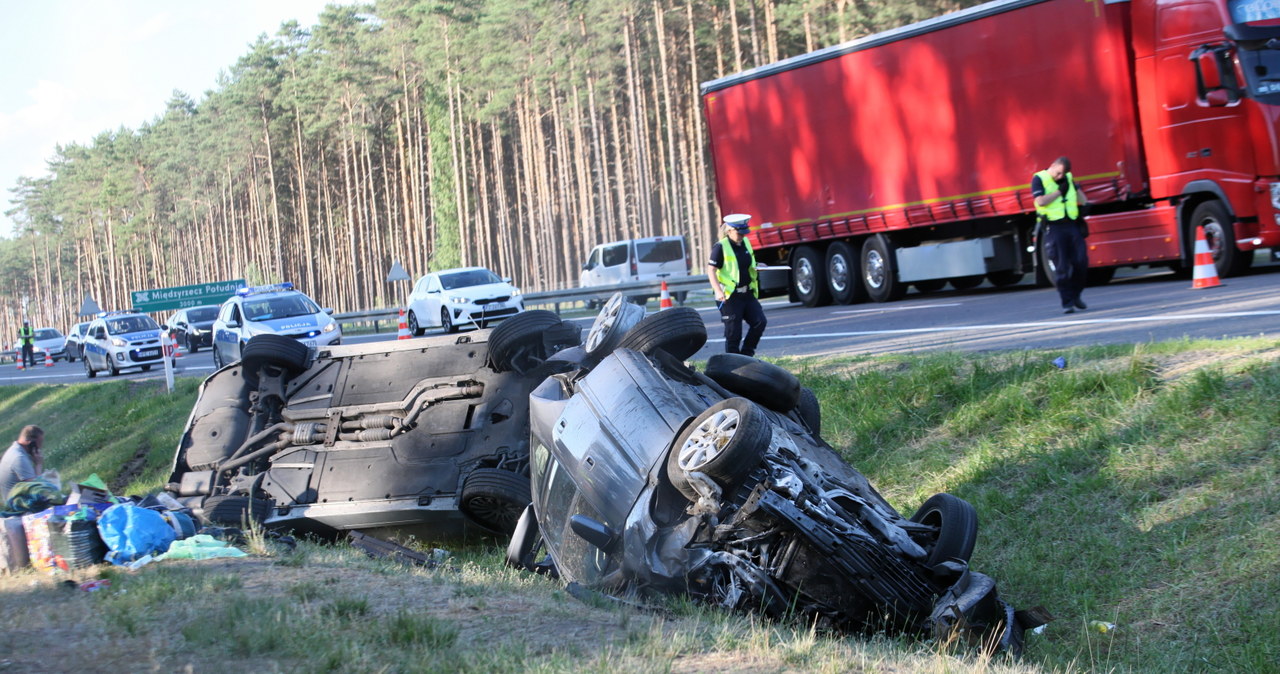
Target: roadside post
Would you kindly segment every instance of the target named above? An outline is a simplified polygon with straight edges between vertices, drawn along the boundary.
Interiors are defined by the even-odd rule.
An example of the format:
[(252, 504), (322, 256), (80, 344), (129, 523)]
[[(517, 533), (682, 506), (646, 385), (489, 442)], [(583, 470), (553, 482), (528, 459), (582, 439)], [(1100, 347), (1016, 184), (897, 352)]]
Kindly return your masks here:
[(174, 351), (175, 343), (170, 337), (170, 333), (166, 325), (166, 329), (161, 331), (161, 341), (163, 361), (167, 393), (172, 394), (174, 387), (174, 377), (173, 360), (172, 356)]
[[(386, 278), (386, 282), (391, 283), (402, 281), (411, 281), (411, 277), (398, 261), (394, 261)], [(399, 306), (407, 311), (407, 293), (402, 293)], [(377, 321), (374, 321), (375, 331), (377, 333)]]

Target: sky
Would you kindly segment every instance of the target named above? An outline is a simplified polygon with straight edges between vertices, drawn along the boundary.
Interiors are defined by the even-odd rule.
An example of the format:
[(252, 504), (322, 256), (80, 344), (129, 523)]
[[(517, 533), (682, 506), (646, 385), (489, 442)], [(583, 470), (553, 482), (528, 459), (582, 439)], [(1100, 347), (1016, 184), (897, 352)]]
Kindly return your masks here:
[(274, 35), (283, 21), (295, 20), (306, 29), (315, 25), (325, 4), (346, 4), (341, 0), (0, 0), (0, 236), (12, 236), (13, 222), (3, 212), (11, 209), (10, 195), (20, 176), (43, 177), (58, 144), (89, 143), (98, 133), (123, 127), (135, 129), (159, 116), (176, 88), (199, 102), (216, 85), (219, 72), (230, 69), (260, 34)]

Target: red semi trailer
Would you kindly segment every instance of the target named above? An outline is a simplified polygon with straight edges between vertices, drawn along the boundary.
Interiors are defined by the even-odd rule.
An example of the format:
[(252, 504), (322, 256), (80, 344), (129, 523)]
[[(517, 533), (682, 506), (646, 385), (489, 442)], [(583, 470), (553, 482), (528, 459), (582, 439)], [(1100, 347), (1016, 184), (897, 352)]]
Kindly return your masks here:
[(1280, 3), (1275, 0), (999, 0), (702, 84), (720, 209), (750, 214), (758, 224), (749, 237), (762, 264), (789, 264), (791, 297), (808, 305), (897, 300), (911, 283), (921, 290), (974, 287), (986, 279), (999, 286), (1017, 283), (1029, 272), (1050, 283), (1054, 273), (1036, 239), (1030, 177), (1060, 155), (1071, 156), (1076, 178), (1091, 201), (1088, 244), (1092, 281), (1106, 282), (1117, 267), (1158, 263), (1190, 269), (1197, 226), (1203, 227), (1222, 277), (1247, 270), (1256, 250), (1280, 246)]

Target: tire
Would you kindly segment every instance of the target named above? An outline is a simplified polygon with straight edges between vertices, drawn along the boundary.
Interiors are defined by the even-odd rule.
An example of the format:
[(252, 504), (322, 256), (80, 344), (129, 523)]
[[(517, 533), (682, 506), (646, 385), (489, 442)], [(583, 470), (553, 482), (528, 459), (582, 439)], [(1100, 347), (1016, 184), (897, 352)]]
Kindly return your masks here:
[(491, 468), (476, 468), (464, 480), (459, 499), (459, 510), (473, 522), (488, 530), (509, 535), (515, 530), (516, 524), (522, 513), (532, 500), (529, 478), (506, 470)]
[(108, 356), (107, 363), (108, 361), (108, 376), (114, 377), (120, 374), (120, 370), (116, 366), (114, 360)]
[(932, 525), (939, 529), (931, 545), (924, 546), (930, 554), (925, 564), (932, 566), (949, 559), (959, 559), (968, 563), (976, 542), (978, 523), (976, 511), (971, 504), (951, 494), (939, 493), (929, 498), (910, 519), (914, 522)]
[(68, 363), (74, 363), (76, 359), (72, 348), (67, 346), (66, 350), (66, 354), (65, 358)]
[[(531, 348), (542, 346), (542, 336), (545, 331), (561, 323), (559, 316), (552, 312), (543, 310), (533, 310), (520, 313), (503, 322), (489, 336), (489, 353), (494, 370), (500, 372), (512, 370), (516, 358)], [(545, 360), (547, 355), (539, 349), (537, 355), (539, 360)]]
[(799, 301), (808, 307), (822, 306), (831, 302), (825, 271), (825, 260), (818, 250), (809, 246), (800, 246), (793, 255), (791, 276), (793, 289)]
[(1049, 286), (1056, 287), (1057, 283), (1057, 277), (1056, 268), (1048, 252), (1043, 237), (1037, 246), (1037, 253), (1039, 264), (1037, 268), (1038, 275), (1043, 274), (1044, 279)]
[(799, 381), (792, 373), (776, 365), (746, 355), (725, 353), (711, 356), (707, 364), (705, 374), (714, 381), (733, 393), (743, 396), (772, 410), (785, 413), (795, 408), (800, 400), (801, 388)]
[(268, 514), (270, 506), (269, 501), (240, 495), (212, 495), (205, 498), (201, 510), (202, 519), (213, 524), (219, 524), (238, 527), (243, 525), (247, 516), (250, 522), (262, 523)]
[(1020, 283), (1025, 275), (1024, 273), (1010, 270), (1004, 270), (987, 273), (987, 279), (994, 287), (1007, 287)]
[(1113, 278), (1116, 271), (1115, 267), (1104, 267), (1102, 268), (1091, 268), (1087, 270), (1087, 286), (1103, 286), (1108, 284)]
[(211, 346), (213, 359), (215, 367), (215, 370), (221, 369), (224, 365), (221, 358), (220, 351), (215, 344)]
[(896, 263), (894, 259), (895, 246), (885, 234), (878, 234), (867, 238), (863, 244), (861, 261), (862, 275), (869, 299), (876, 302), (896, 301), (902, 297), (905, 292), (905, 285), (897, 280)]
[(648, 355), (657, 350), (665, 351), (677, 359), (682, 361), (692, 357), (705, 345), (708, 337), (705, 325), (699, 312), (690, 307), (678, 307), (651, 314), (643, 319), (624, 335), (617, 348), (631, 349)]
[[(1203, 228), (1206, 241), (1214, 260), (1219, 276), (1224, 278), (1238, 275), (1248, 270), (1251, 265), (1253, 257), (1252, 253), (1239, 251), (1235, 245), (1235, 235), (1232, 220), (1223, 205), (1218, 200), (1209, 200), (1198, 205), (1193, 212), (1185, 241), (1193, 243), (1197, 237), (1197, 229)], [(1191, 257), (1194, 265), (1194, 246)]]
[(923, 293), (929, 293), (941, 290), (947, 283), (947, 279), (930, 279), (926, 280), (916, 281), (912, 283), (918, 292)]
[(287, 376), (293, 376), (303, 371), (306, 367), (309, 354), (309, 348), (294, 339), (274, 334), (263, 334), (252, 337), (245, 345), (241, 357), (242, 370), (246, 378), (255, 378), (261, 369), (268, 366), (284, 370)]
[(411, 335), (416, 336), (421, 336), (425, 333), (426, 329), (421, 326), (414, 311), (410, 310), (407, 317), (407, 328)]
[(826, 270), (827, 284), (832, 301), (842, 305), (864, 302), (867, 298), (860, 271), (859, 259), (847, 242), (839, 241), (829, 245), (826, 256)]
[(87, 358), (82, 358), (82, 360), (86, 373), (87, 378), (92, 379), (96, 377), (96, 372)]
[(631, 303), (619, 293), (615, 293), (604, 305), (594, 322), (584, 345), (585, 352), (596, 362), (603, 358), (613, 351), (628, 331), (644, 318), (644, 309)]
[(187, 334), (185, 338), (185, 343), (188, 354), (194, 354), (198, 352), (199, 348), (198, 343), (192, 341), (191, 335)]
[(821, 407), (816, 395), (809, 387), (801, 387), (799, 399), (795, 408), (796, 413), (814, 436), (820, 436), (821, 430)]
[(685, 428), (672, 446), (666, 466), (668, 478), (679, 491), (692, 501), (699, 499), (698, 491), (688, 482), (688, 472), (697, 471), (706, 474), (727, 490), (736, 487), (749, 471), (759, 464), (771, 438), (771, 428), (766, 416), (755, 404), (744, 398), (729, 398), (713, 405), (701, 413)]
[(957, 290), (968, 290), (978, 287), (984, 280), (984, 275), (979, 274), (975, 275), (956, 277), (949, 279), (951, 286)]
[(442, 307), (440, 312), (441, 326), (442, 329), (445, 334), (458, 332), (459, 327), (453, 323), (451, 315), (447, 307)]

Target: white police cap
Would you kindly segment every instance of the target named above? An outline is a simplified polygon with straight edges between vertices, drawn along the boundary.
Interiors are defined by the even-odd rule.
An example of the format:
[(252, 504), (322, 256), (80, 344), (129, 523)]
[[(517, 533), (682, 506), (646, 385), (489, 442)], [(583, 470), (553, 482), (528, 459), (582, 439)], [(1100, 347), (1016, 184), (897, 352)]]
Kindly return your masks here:
[(732, 227), (741, 231), (745, 231), (749, 229), (749, 221), (751, 216), (747, 214), (732, 214), (724, 217), (723, 219), (725, 226)]

